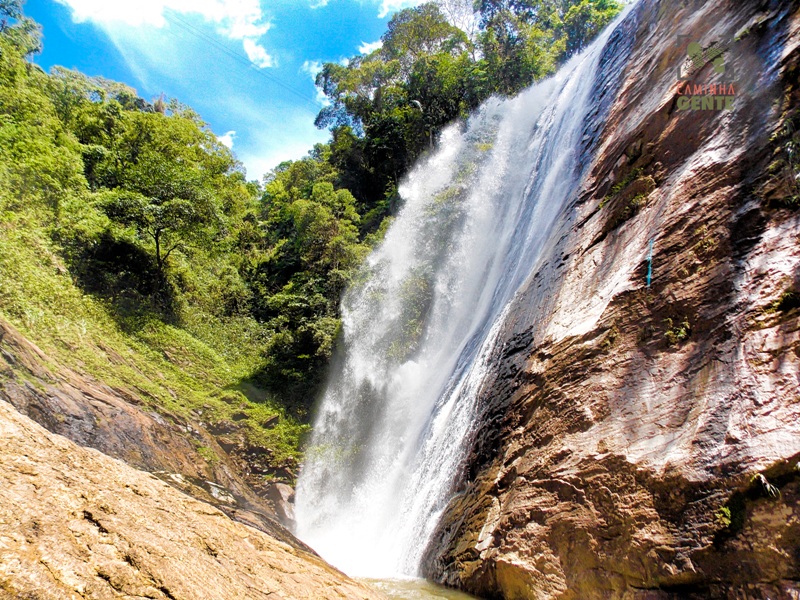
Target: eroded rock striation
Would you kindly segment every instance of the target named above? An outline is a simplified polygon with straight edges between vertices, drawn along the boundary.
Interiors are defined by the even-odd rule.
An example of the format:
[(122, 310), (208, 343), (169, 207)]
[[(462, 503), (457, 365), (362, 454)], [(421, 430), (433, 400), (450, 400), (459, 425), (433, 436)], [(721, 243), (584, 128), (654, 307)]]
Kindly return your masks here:
[(153, 476), (47, 431), (0, 399), (0, 439), (4, 440), (0, 460), (0, 597), (64, 600), (90, 598), (186, 600), (284, 598), (377, 600), (383, 596), (351, 580), (311, 553), (293, 547), (259, 531), (231, 520), (216, 508), (186, 495)]
[[(587, 124), (586, 180), (580, 194), (562, 217), (549, 260), (518, 295), (495, 352), (494, 369), (481, 391), (480, 424), (459, 493), (453, 498), (427, 551), (428, 576), (488, 598), (536, 599), (800, 598), (800, 226), (798, 173), (790, 158), (800, 125), (798, 79), (800, 16), (797, 3), (772, 1), (676, 2), (641, 0), (609, 43), (600, 84), (596, 120)], [(713, 95), (733, 96), (733, 110), (693, 109), (682, 97), (709, 93), (693, 88), (718, 80), (720, 62), (712, 47), (724, 48), (724, 64), (734, 89)], [(695, 40), (706, 50), (698, 66), (687, 54), (687, 44)], [(647, 284), (652, 241), (652, 285)], [(619, 65), (620, 50), (630, 57)]]

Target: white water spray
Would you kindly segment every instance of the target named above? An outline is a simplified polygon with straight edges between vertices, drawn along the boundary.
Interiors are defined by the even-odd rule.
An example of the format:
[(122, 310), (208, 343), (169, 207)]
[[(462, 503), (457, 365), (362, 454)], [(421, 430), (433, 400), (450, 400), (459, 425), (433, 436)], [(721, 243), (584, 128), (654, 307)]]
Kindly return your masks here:
[(416, 576), (422, 554), (453, 491), (454, 480), (469, 448), (477, 393), (488, 367), (487, 362), (511, 298), (545, 257), (553, 225), (580, 184), (577, 161), (602, 49), (612, 27), (583, 54), (572, 59), (556, 76), (507, 101), (491, 100), (462, 128), (454, 124), (443, 133), (439, 150), (413, 170), (399, 191), (405, 203), (381, 246), (371, 255), (358, 280), (343, 300), (344, 346), (336, 360), (316, 422), (312, 442), (298, 483), (296, 510), (298, 535), (330, 562), (351, 575), (375, 577)]

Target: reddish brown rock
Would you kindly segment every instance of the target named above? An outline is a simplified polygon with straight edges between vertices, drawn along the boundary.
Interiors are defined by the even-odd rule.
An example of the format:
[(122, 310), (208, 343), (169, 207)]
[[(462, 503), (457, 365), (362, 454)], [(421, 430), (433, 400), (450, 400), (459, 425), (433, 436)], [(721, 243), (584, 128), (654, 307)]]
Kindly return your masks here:
[[(490, 598), (528, 599), (800, 598), (800, 311), (800, 214), (788, 197), (796, 187), (777, 166), (786, 152), (787, 128), (800, 126), (798, 79), (800, 19), (796, 2), (671, 2), (642, 0), (613, 44), (616, 51), (634, 42), (615, 97), (594, 141), (597, 150), (583, 191), (563, 219), (551, 260), (530, 281), (516, 301), (494, 360), (495, 369), (481, 392), (481, 426), (460, 492), (451, 502), (428, 553), (427, 573), (440, 581)], [(704, 43), (736, 39), (725, 58), (735, 70), (737, 92), (734, 111), (679, 112), (677, 72), (687, 58), (678, 35)], [(654, 241), (653, 286), (646, 288), (649, 240)], [(694, 82), (704, 82), (714, 68), (710, 63), (692, 75)]]

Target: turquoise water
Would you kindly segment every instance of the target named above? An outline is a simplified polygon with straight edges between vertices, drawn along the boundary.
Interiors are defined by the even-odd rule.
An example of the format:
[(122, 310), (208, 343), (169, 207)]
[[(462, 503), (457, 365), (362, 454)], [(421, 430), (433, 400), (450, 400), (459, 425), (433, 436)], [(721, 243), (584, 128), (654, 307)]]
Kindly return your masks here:
[(362, 579), (363, 582), (380, 591), (393, 600), (476, 600), (475, 597), (437, 585), (421, 579), (392, 579), (386, 580)]

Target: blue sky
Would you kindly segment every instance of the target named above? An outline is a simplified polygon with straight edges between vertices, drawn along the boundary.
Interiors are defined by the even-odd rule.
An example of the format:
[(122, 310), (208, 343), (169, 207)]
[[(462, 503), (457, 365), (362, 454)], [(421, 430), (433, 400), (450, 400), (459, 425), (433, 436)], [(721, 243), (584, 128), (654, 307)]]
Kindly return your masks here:
[(45, 51), (34, 60), (46, 69), (56, 64), (119, 81), (134, 87), (143, 98), (151, 100), (163, 93), (194, 108), (246, 166), (249, 179), (256, 179), (283, 160), (301, 158), (315, 143), (328, 140), (328, 133), (314, 128), (313, 120), (321, 106), (312, 76), (321, 63), (339, 61), (365, 50), (381, 36), (392, 13), (401, 8), (422, 3), (415, 0), (28, 0), (24, 11), (43, 26)]

